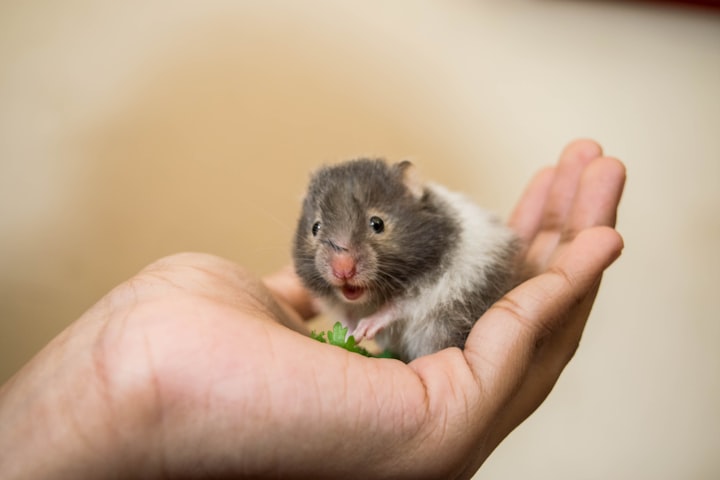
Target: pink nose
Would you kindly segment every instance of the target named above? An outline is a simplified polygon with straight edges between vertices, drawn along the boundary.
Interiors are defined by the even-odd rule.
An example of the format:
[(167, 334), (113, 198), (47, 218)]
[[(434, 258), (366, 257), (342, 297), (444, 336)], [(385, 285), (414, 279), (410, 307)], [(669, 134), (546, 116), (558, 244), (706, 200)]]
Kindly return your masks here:
[(333, 274), (337, 279), (346, 280), (353, 278), (356, 274), (356, 263), (354, 258), (350, 255), (343, 253), (334, 255), (331, 261), (331, 266)]

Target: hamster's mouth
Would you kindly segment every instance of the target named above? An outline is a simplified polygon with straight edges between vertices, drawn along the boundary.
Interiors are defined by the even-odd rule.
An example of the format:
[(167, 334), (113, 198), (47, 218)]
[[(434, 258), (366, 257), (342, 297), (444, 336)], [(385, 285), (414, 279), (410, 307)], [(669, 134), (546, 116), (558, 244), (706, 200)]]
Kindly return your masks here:
[(355, 286), (349, 284), (345, 284), (340, 288), (343, 295), (347, 300), (352, 301), (358, 300), (365, 293), (365, 289), (363, 287)]

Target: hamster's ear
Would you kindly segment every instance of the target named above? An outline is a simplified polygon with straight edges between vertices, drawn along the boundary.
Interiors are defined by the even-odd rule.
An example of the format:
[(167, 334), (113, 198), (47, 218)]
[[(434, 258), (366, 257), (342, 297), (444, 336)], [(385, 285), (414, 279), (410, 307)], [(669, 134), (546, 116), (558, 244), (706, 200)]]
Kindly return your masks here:
[(424, 190), (424, 184), (415, 166), (409, 160), (404, 160), (394, 165), (394, 167), (399, 173), (403, 182), (414, 198), (419, 199), (423, 196)]

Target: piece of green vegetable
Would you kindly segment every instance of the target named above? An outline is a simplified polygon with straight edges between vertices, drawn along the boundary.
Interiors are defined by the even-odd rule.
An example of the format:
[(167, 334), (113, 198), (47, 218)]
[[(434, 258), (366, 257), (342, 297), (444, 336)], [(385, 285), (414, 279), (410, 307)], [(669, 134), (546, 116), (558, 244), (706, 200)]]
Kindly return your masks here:
[(339, 322), (336, 322), (333, 326), (333, 330), (323, 331), (317, 334), (314, 330), (310, 332), (310, 337), (322, 343), (328, 343), (345, 349), (351, 352), (357, 353), (368, 357), (385, 358), (396, 358), (391, 353), (386, 351), (378, 355), (375, 355), (371, 353), (366, 349), (358, 345), (353, 335), (347, 336), (348, 329)]

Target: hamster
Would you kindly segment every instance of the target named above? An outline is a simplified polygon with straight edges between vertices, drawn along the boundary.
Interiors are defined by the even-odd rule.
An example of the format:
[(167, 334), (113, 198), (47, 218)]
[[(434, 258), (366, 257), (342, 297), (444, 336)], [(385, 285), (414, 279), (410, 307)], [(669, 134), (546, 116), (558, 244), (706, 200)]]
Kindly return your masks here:
[(293, 246), (294, 265), (300, 279), (331, 319), (341, 321), (357, 341), (375, 338), (379, 346), (391, 352), (406, 362), (451, 346), (462, 348), (473, 324), (492, 304), (514, 286), (517, 254), (519, 247), (518, 238), (496, 218), (461, 195), (434, 183), (420, 181), (413, 164), (407, 161), (391, 164), (381, 159), (362, 158), (321, 168), (311, 178), (298, 223)]

